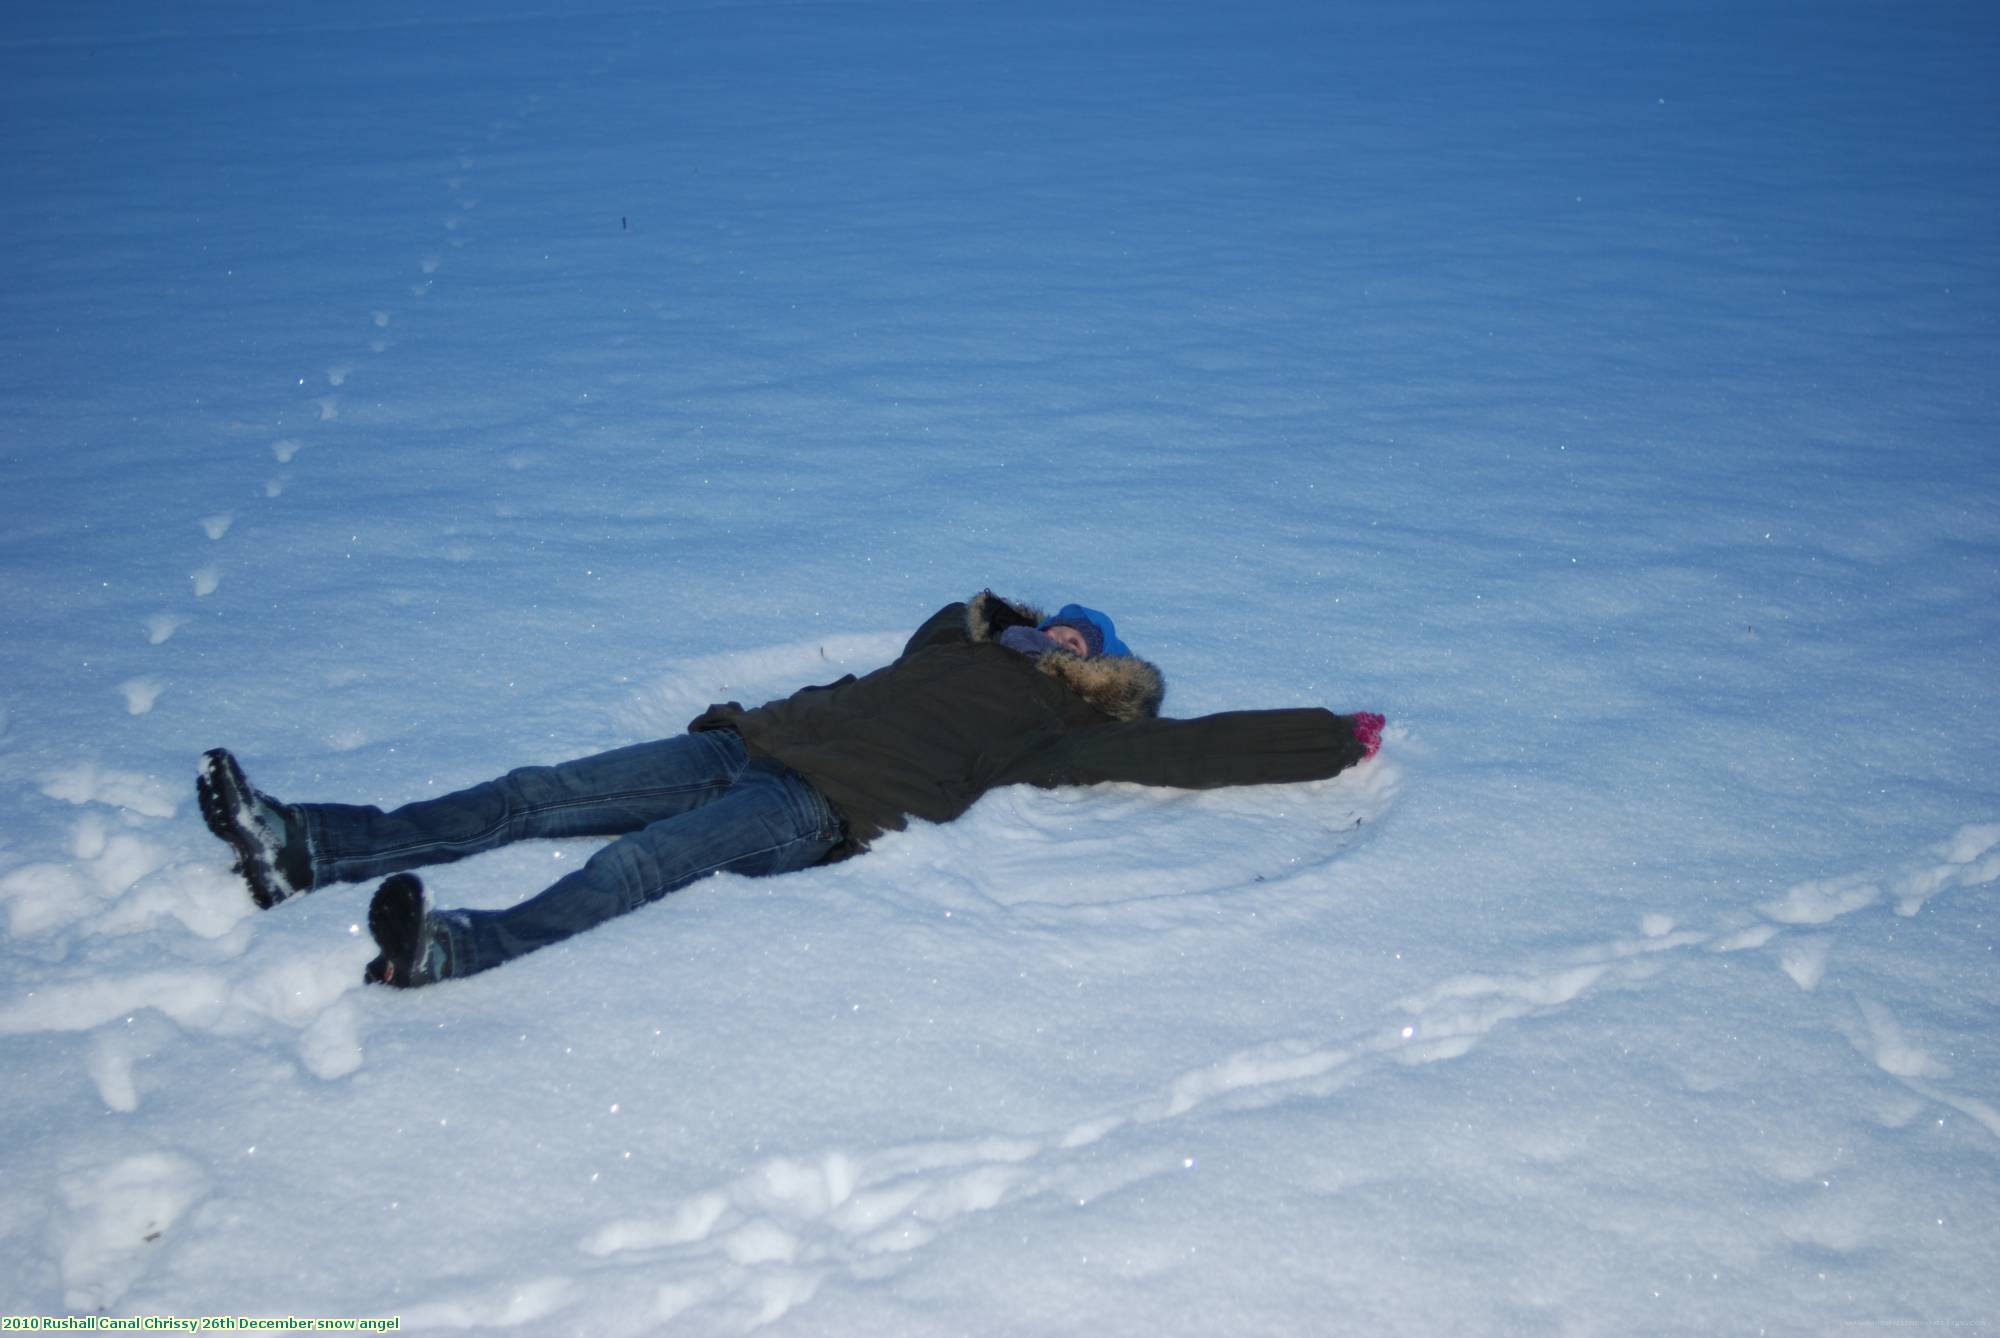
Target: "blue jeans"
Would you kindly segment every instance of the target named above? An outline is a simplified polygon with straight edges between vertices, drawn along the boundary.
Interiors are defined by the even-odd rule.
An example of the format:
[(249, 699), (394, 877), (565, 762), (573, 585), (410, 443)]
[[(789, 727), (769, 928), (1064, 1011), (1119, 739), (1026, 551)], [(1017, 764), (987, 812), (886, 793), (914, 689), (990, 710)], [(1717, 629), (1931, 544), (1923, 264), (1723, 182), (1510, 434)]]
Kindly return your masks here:
[(372, 806), (309, 804), (291, 806), (304, 820), (314, 886), (361, 880), (457, 859), (522, 839), (618, 836), (577, 869), (527, 901), (499, 911), (453, 910), (432, 915), (448, 949), (450, 976), (480, 972), (639, 908), (709, 873), (776, 874), (816, 864), (843, 839), (840, 820), (821, 793), (800, 776), (770, 759), (750, 759), (738, 735), (719, 729), (636, 745), (549, 767), (529, 767), (452, 794), (410, 804), (387, 813)]

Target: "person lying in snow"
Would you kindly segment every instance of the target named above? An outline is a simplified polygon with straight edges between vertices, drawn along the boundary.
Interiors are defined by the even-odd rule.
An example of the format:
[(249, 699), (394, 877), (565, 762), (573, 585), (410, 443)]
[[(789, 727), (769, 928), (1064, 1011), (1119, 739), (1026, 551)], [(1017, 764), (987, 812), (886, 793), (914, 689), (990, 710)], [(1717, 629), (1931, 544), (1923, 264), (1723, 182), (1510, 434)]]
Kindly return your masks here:
[[(1384, 720), (1379, 714), (1338, 715), (1321, 708), (1227, 712), (1184, 721), (1157, 717), (1165, 682), (1156, 666), (1131, 654), (1107, 615), (1071, 603), (1052, 616), (985, 591), (939, 610), (913, 635), (893, 664), (748, 710), (733, 702), (709, 707), (683, 734), (557, 765), (518, 769), (494, 781), (394, 810), (335, 804), (284, 804), (253, 788), (226, 749), (206, 753), (196, 782), (199, 805), (210, 830), (230, 845), (256, 904), (266, 908), (333, 883), (387, 877), (372, 899), (368, 922), (381, 953), (365, 968), (364, 981), (408, 988), (475, 974), (631, 911), (710, 873), (776, 874), (844, 858), (913, 817), (938, 824), (956, 819), (992, 788), (1019, 783), (1048, 787), (1122, 781), (1190, 789), (1328, 778), (1376, 753)], [(433, 910), (412, 868), (454, 860), (521, 839), (617, 836), (576, 870), (532, 898), (504, 910)]]

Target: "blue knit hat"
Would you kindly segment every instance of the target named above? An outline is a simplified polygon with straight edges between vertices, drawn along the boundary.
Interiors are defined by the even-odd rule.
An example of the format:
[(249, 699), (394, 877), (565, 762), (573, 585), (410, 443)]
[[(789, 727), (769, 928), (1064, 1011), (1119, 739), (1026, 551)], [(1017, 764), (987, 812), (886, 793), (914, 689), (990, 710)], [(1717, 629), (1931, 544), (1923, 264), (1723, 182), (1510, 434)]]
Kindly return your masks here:
[(1074, 603), (1064, 605), (1054, 616), (1041, 623), (1039, 629), (1044, 631), (1057, 626), (1069, 627), (1079, 632), (1085, 639), (1092, 657), (1102, 654), (1127, 656), (1131, 654), (1129, 647), (1118, 639), (1112, 619), (1102, 612)]

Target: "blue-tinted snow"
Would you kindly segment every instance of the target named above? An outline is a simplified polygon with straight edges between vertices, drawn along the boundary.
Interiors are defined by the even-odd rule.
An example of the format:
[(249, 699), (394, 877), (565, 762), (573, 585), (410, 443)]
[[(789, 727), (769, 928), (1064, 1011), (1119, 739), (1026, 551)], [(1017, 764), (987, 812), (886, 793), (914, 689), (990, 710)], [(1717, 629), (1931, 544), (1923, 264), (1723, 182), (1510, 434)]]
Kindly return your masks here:
[[(401, 1315), (406, 1329), (626, 1333), (1850, 1332), (1858, 1325), (1992, 1325), (2000, 1106), (1993, 1035), (2000, 502), (1995, 456), (1996, 19), (1978, 4), (1459, 4), (913, 4), (17, 6), (0, 41), (0, 459), (0, 814), (3, 1307), (11, 1313)], [(723, 879), (497, 973), (414, 997), (362, 990), (364, 888), (255, 914), (189, 802), (193, 759), (226, 743), (281, 797), (388, 803), (675, 728), (709, 699), (764, 697), (879, 662), (937, 605), (982, 587), (1102, 606), (1170, 678), (1170, 713), (1310, 702), (1390, 714), (1384, 757), (1331, 784), (1233, 793), (1009, 792), (846, 865), (765, 883)], [(506, 905), (589, 849), (523, 847), (435, 872), (444, 904)]]

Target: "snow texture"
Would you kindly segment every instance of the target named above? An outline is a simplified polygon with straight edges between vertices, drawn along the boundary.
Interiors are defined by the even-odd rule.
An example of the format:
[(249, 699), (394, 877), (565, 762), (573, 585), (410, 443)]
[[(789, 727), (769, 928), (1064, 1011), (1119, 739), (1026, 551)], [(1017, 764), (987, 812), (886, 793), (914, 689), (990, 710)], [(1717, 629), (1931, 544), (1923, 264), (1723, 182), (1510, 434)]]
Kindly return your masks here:
[[(1996, 10), (1964, 3), (1125, 3), (693, 0), (612, 6), (25, 2), (0, 36), (4, 625), (0, 648), (0, 1297), (8, 1314), (399, 1316), (408, 1331), (607, 1334), (1506, 1334), (1999, 1332), (2000, 924), (2000, 455)], [(412, 994), (363, 989), (365, 887), (255, 912), (192, 803), (200, 751), (226, 745), (279, 798), (391, 804), (679, 728), (710, 700), (756, 701), (880, 663), (938, 605), (982, 588), (1101, 607), (1169, 678), (1169, 714), (1309, 703), (1389, 715), (1383, 754), (1330, 783), (1193, 794), (1130, 787), (993, 793), (959, 823), (896, 834), (863, 859), (773, 880), (718, 879), (497, 972)], [(518, 847), (434, 871), (441, 905), (508, 905), (589, 853), (578, 841)]]

